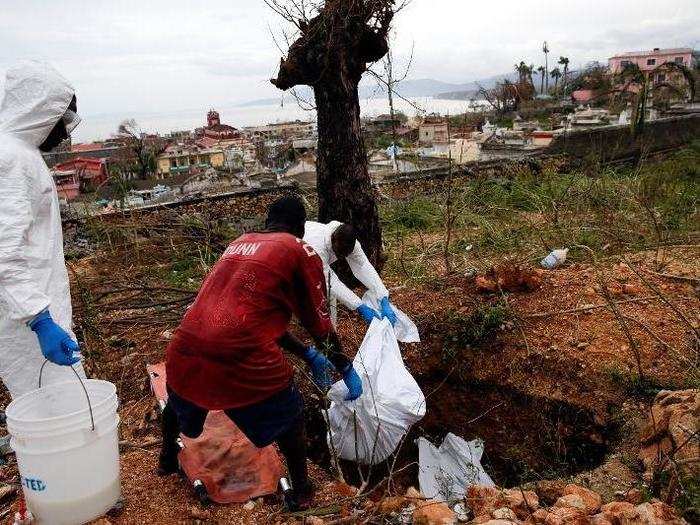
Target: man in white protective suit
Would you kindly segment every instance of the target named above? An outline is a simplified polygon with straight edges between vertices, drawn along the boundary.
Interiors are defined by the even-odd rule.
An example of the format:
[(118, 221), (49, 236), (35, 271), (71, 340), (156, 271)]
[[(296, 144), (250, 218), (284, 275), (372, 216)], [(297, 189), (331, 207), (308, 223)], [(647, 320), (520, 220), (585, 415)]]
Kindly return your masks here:
[[(377, 272), (368, 259), (359, 242), (354, 228), (350, 225), (336, 221), (332, 221), (326, 224), (312, 221), (306, 221), (304, 241), (310, 245), (320, 257), (323, 263), (333, 313), (335, 314), (335, 300), (361, 315), (369, 325), (373, 318), (380, 319), (384, 317), (388, 318), (392, 325), (396, 325), (397, 317), (394, 307), (389, 300), (389, 293)], [(365, 303), (349, 288), (340, 280), (330, 266), (338, 259), (345, 259), (355, 277), (367, 288), (379, 307), (380, 311)]]
[(37, 388), (41, 366), (48, 361), (43, 371), (42, 385), (75, 379), (71, 366), (84, 377), (78, 345), (71, 330), (72, 311), (68, 275), (64, 259), (62, 231), (58, 196), (52, 176), (40, 153), (49, 151), (66, 139), (80, 120), (77, 114), (77, 102), (73, 87), (51, 66), (37, 62), (27, 62), (7, 70), (4, 96), (0, 107), (0, 377), (13, 398)]

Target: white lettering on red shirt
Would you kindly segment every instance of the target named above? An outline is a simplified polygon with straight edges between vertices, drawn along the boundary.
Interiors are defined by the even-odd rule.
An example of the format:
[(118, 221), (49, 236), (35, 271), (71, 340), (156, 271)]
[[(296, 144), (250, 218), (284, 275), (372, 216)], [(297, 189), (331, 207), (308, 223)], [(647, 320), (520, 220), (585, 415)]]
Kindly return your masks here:
[(254, 255), (260, 247), (260, 243), (236, 243), (229, 246), (226, 250), (223, 255), (225, 257), (238, 255), (249, 256)]

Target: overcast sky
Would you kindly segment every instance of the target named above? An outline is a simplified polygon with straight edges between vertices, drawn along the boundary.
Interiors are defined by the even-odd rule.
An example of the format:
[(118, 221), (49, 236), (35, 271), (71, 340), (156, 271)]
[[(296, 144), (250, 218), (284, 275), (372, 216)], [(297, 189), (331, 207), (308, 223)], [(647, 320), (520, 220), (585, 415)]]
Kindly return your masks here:
[[(53, 62), (75, 85), (82, 114), (163, 112), (204, 107), (275, 96), (276, 92), (267, 79), (275, 74), (280, 55), (269, 31), (279, 32), (281, 21), (259, 0), (210, 0), (203, 2), (176, 0), (0, 0), (0, 73), (19, 58), (40, 58)], [(405, 58), (415, 42), (415, 57), (410, 77), (462, 82), (510, 71), (514, 63), (522, 59), (540, 65), (542, 40), (548, 40), (552, 57), (569, 56), (573, 66), (608, 57), (617, 52), (657, 47), (700, 46), (700, 0), (512, 0), (486, 1), (458, 0), (413, 0), (412, 4), (397, 16), (395, 23), (395, 53)]]

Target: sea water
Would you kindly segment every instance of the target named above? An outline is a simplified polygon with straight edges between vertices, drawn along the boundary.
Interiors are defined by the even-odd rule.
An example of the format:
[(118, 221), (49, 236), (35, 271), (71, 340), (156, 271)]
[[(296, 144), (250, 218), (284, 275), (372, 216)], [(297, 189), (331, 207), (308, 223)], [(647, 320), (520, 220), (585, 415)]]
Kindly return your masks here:
[(27, 497), (27, 505), (36, 519), (35, 523), (40, 524), (63, 525), (73, 525), (85, 523), (103, 515), (115, 505), (121, 496), (121, 488), (119, 478), (102, 490), (85, 497), (80, 497), (59, 501), (43, 501), (39, 498), (33, 499)]

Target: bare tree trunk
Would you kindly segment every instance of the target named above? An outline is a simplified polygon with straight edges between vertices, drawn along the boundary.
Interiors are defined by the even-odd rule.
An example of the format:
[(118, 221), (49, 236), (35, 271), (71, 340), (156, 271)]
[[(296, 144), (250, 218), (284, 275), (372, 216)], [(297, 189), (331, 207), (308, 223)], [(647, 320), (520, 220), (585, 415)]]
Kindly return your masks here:
[(396, 156), (396, 147), (397, 138), (396, 133), (395, 112), (393, 100), (394, 81), (393, 74), (393, 59), (391, 49), (390, 49), (385, 58), (385, 70), (387, 74), (387, 90), (390, 113), (392, 137), (392, 162), (395, 174), (399, 172), (398, 163)]
[[(358, 85), (369, 64), (380, 60), (388, 51), (388, 32), (397, 7), (394, 0), (374, 0), (366, 2), (349, 2), (345, 0), (327, 0), (321, 4), (302, 0), (265, 0), (269, 6), (298, 29), (298, 37), (290, 46), (286, 57), (281, 59), (278, 74), (271, 82), (279, 89), (286, 90), (299, 85), (308, 85), (314, 89), (318, 122), (317, 191), (319, 202), (319, 220), (324, 221), (336, 219), (353, 225), (357, 229), (359, 239), (369, 259), (379, 270), (382, 266), (381, 251), (381, 231), (374, 191), (369, 175), (365, 148), (361, 131)], [(308, 4), (314, 5), (315, 16), (307, 16)]]
[(338, 82), (333, 84), (325, 83), (314, 88), (319, 131), (318, 146), (317, 171), (317, 192), (319, 200), (319, 220), (323, 222), (337, 220), (351, 224), (356, 228), (361, 244), (371, 262), (377, 266), (382, 267), (381, 252), (381, 231), (375, 197), (367, 167), (365, 146), (361, 134), (360, 109), (357, 84)]

